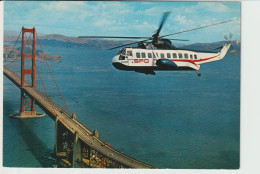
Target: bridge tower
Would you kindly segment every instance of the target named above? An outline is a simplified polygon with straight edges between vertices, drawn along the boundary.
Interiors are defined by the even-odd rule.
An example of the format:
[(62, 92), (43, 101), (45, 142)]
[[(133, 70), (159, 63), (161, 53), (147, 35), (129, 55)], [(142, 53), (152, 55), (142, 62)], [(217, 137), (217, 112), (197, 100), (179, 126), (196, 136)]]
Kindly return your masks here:
[[(31, 85), (33, 87), (35, 87), (35, 28), (29, 29), (23, 27), (22, 30), (22, 39), (21, 58), (21, 104), (20, 111), (21, 117), (31, 117), (36, 116), (35, 106), (35, 102), (34, 99), (26, 95), (23, 88), (25, 87), (25, 75), (30, 75), (32, 80)], [(26, 54), (25, 51), (25, 33), (32, 33), (33, 35), (33, 41), (28, 43), (27, 42), (28, 46), (32, 46), (32, 49), (31, 54)], [(25, 59), (27, 58), (32, 60), (32, 65), (31, 69), (26, 69), (25, 66)]]
[[(35, 83), (35, 65), (36, 67), (35, 60), (35, 35), (36, 33), (35, 28), (31, 28), (31, 29), (22, 27), (22, 37), (21, 58), (21, 82), (20, 87), (21, 91), (20, 108), (20, 113), (11, 115), (12, 116), (20, 118), (25, 118), (40, 117), (45, 115), (46, 114), (36, 113), (35, 108), (35, 99), (27, 95), (24, 90), (25, 87), (31, 87), (36, 88)], [(30, 33), (34, 36), (33, 37), (32, 41), (29, 41), (25, 34), (26, 33)], [(27, 75), (31, 76), (31, 84), (25, 81), (25, 76)], [(31, 58), (31, 67), (29, 68), (25, 66), (26, 60), (30, 60)], [(26, 53), (29, 51), (24, 49), (26, 44), (28, 45), (30, 53)]]

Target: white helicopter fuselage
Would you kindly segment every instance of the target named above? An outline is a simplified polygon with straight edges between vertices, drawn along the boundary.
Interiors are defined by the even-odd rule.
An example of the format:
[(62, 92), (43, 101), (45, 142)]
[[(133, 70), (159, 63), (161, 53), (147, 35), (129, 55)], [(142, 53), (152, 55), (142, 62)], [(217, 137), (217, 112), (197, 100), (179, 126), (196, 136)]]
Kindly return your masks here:
[(112, 59), (112, 63), (114, 67), (120, 70), (133, 71), (139, 72), (147, 74), (154, 74), (154, 71), (163, 70), (195, 70), (199, 71), (201, 63), (202, 64), (220, 60), (224, 58), (227, 52), (231, 45), (230, 43), (225, 43), (221, 50), (218, 52), (214, 52), (198, 51), (178, 49), (170, 50), (151, 49), (133, 48), (124, 48), (120, 50), (116, 56)]

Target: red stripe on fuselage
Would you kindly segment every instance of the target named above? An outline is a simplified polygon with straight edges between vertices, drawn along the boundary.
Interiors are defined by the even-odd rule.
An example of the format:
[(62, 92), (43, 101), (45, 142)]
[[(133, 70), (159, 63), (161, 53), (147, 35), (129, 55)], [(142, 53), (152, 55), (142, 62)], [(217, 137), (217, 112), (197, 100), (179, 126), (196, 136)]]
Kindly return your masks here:
[(192, 60), (185, 60), (175, 59), (177, 60), (171, 59), (173, 62), (188, 62), (193, 64), (198, 67), (196, 63)]
[(216, 57), (220, 55), (217, 55), (215, 56), (203, 59), (197, 60), (192, 60), (178, 59), (173, 59), (175, 60), (170, 59), (173, 61), (187, 62), (191, 63), (198, 67), (196, 63), (194, 62), (199, 62), (208, 60)]
[(199, 62), (211, 59), (216, 57), (220, 55), (218, 53), (218, 55), (211, 57), (203, 59), (198, 60), (194, 60), (194, 62)]

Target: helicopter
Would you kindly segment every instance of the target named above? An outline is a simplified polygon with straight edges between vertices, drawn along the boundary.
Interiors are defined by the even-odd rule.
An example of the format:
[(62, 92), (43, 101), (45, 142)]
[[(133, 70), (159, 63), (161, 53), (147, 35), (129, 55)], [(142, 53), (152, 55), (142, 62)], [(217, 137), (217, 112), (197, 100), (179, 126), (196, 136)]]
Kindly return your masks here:
[[(195, 28), (161, 36), (159, 35), (162, 28), (166, 20), (171, 12), (164, 12), (162, 16), (160, 24), (158, 28), (155, 32), (151, 37), (133, 37), (111, 36), (79, 36), (79, 38), (105, 38), (128, 39), (145, 39), (143, 40), (129, 43), (111, 48), (109, 50), (121, 48), (116, 55), (112, 58), (112, 64), (115, 68), (119, 70), (130, 71), (134, 71), (140, 73), (155, 75), (155, 71), (176, 71), (191, 70), (195, 70), (198, 76), (202, 76), (199, 71), (201, 63), (202, 64), (220, 60), (224, 58), (229, 49), (231, 45), (231, 41), (226, 41), (224, 45), (215, 49), (221, 49), (217, 52), (211, 51), (202, 51), (187, 49), (183, 49), (175, 47), (170, 40), (183, 41), (189, 41), (184, 39), (170, 39), (164, 37), (175, 35), (200, 29), (204, 28), (218, 25), (226, 23), (233, 21), (234, 20), (229, 20)], [(138, 45), (135, 47), (129, 47), (134, 44)]]

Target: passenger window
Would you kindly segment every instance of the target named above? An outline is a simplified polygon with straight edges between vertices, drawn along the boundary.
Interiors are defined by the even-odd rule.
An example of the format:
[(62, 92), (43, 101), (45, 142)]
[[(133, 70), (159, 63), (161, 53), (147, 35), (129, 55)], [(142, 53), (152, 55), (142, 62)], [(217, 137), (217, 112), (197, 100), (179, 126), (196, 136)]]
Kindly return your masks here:
[(132, 51), (127, 51), (127, 56), (132, 56)]
[(194, 55), (194, 58), (197, 59), (197, 55)]
[(180, 53), (178, 54), (179, 58), (182, 58), (182, 53)]
[(146, 54), (145, 53), (141, 53), (142, 57), (142, 58), (146, 58)]
[(191, 53), (190, 58), (191, 59), (193, 59), (193, 55)]
[(173, 58), (177, 58), (177, 54), (175, 53), (173, 53)]
[(184, 55), (185, 59), (188, 59), (188, 54), (186, 52)]
[(136, 54), (137, 59), (138, 58), (140, 58), (140, 53), (138, 51)]
[(169, 53), (167, 53), (167, 58), (171, 58), (171, 54)]
[(161, 55), (161, 58), (164, 58), (164, 53), (159, 54)]
[(152, 54), (150, 53), (148, 53), (148, 58), (152, 58)]

